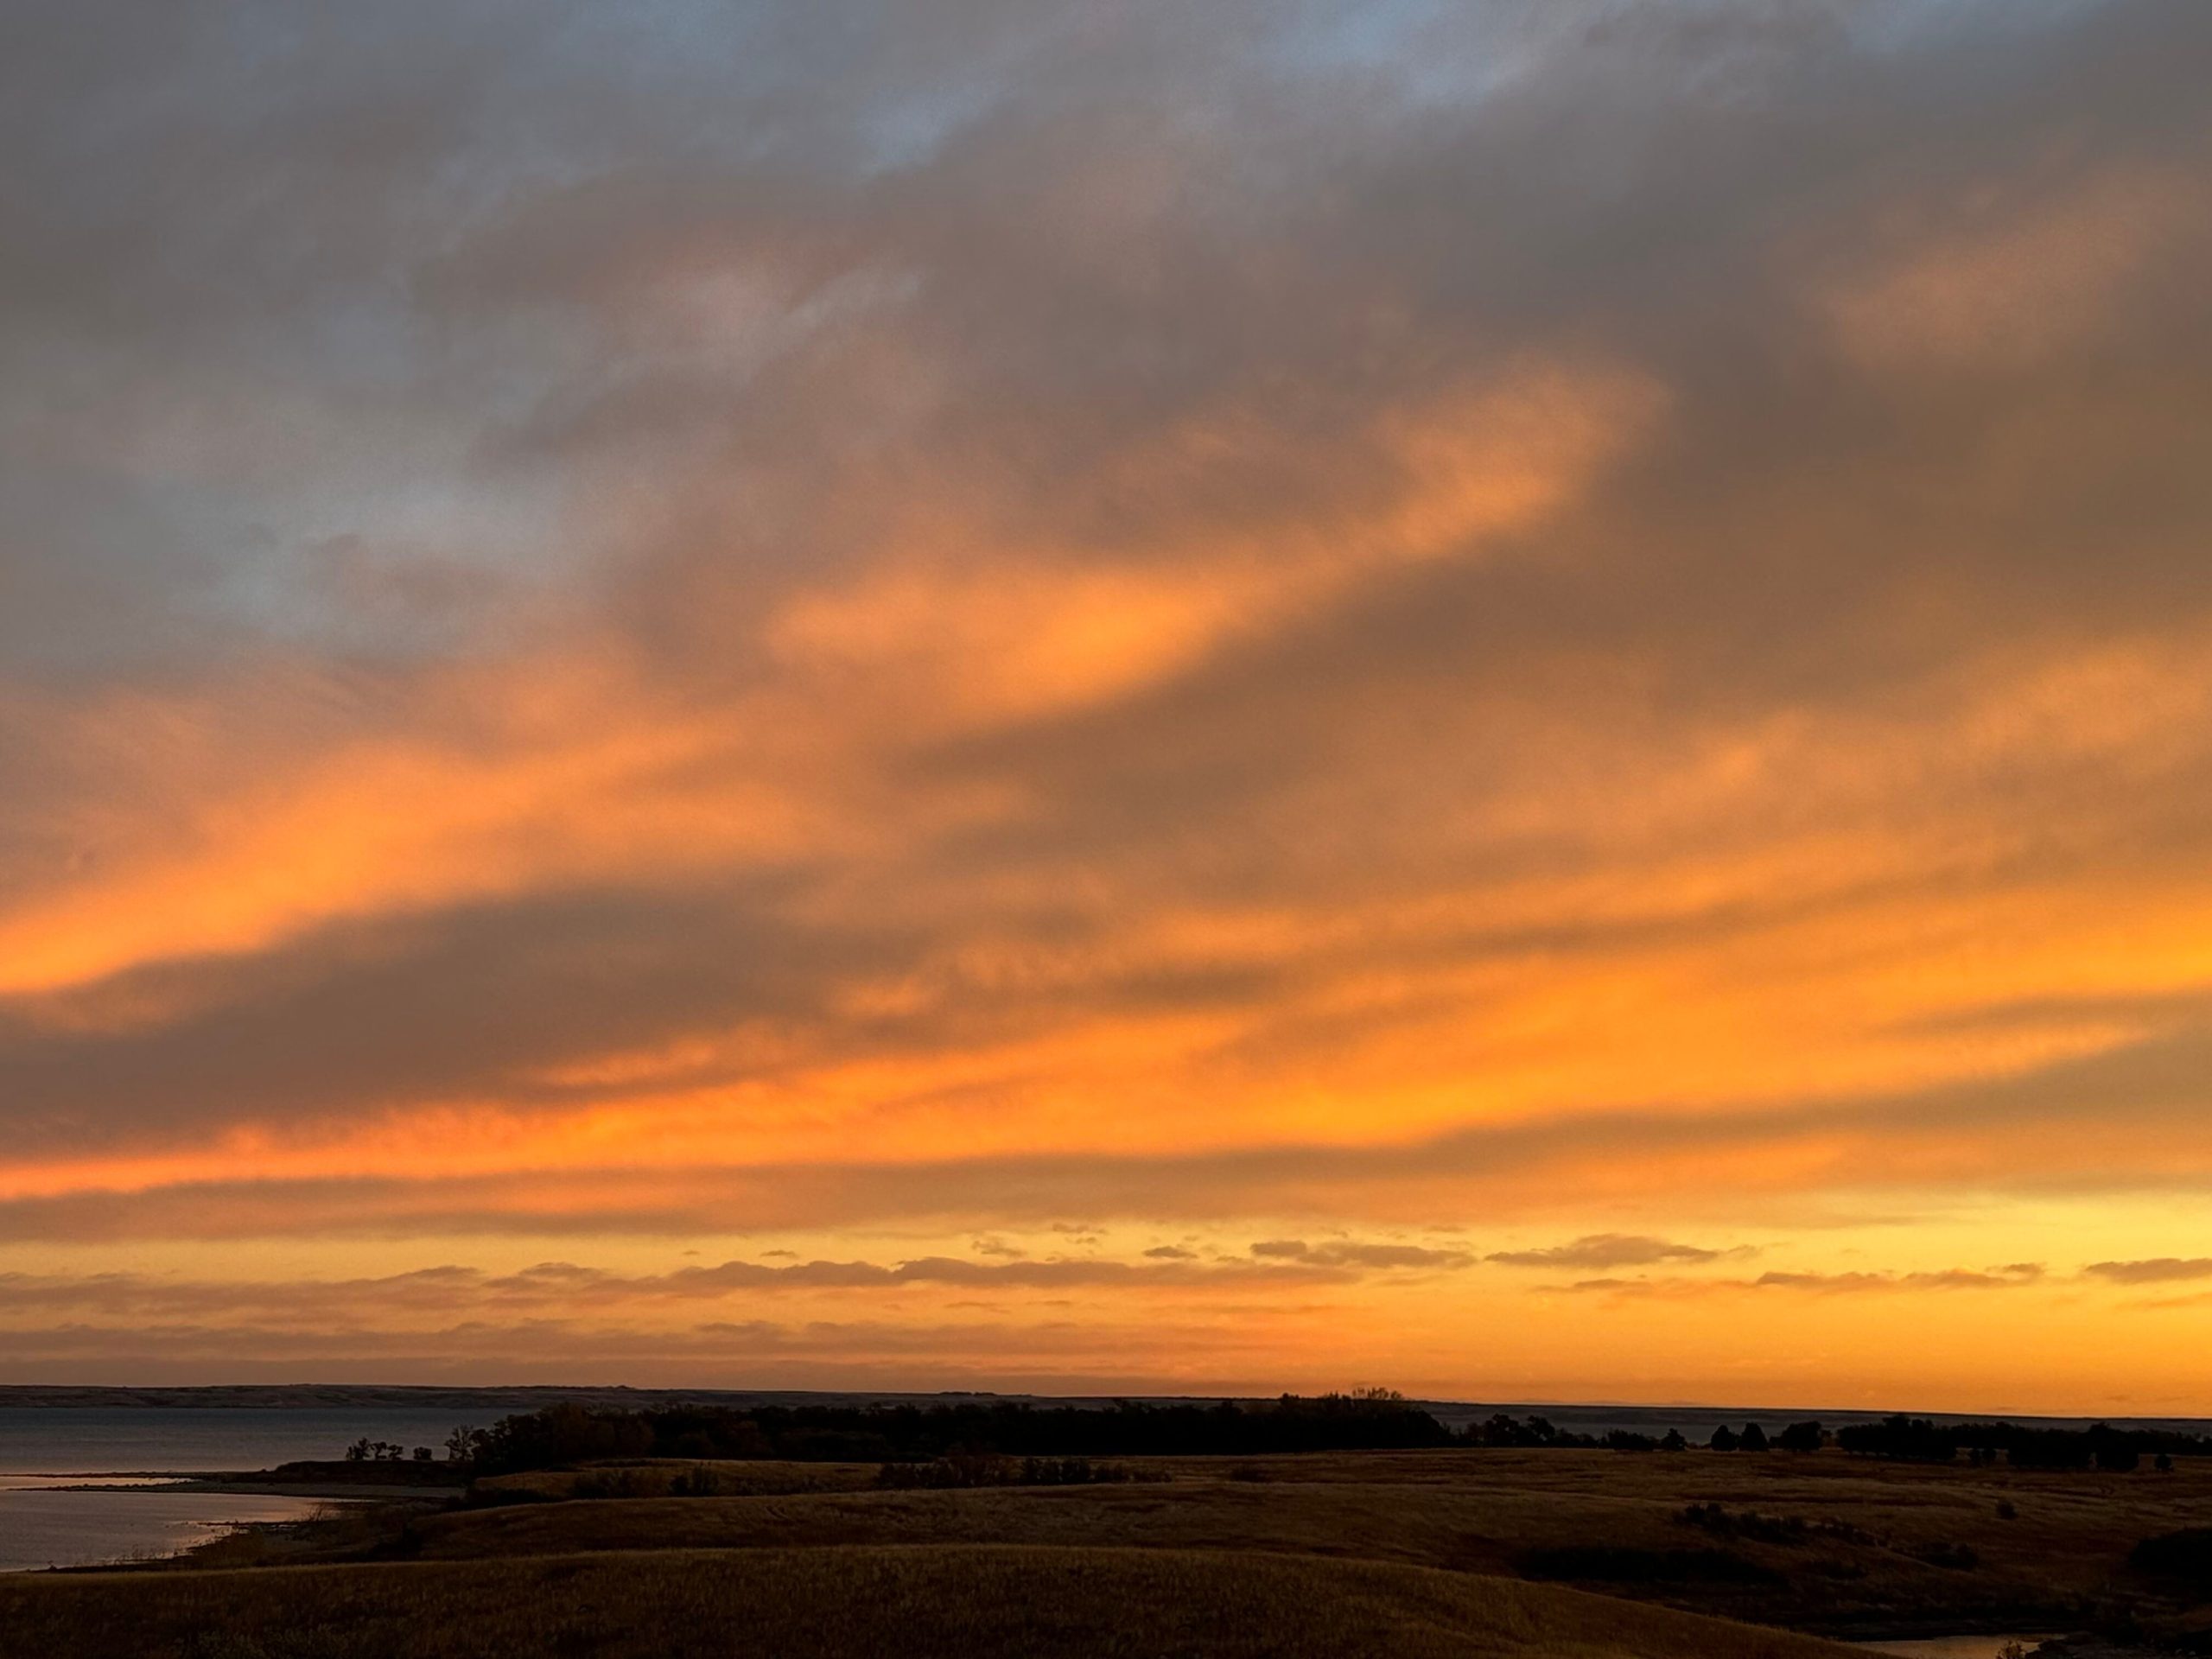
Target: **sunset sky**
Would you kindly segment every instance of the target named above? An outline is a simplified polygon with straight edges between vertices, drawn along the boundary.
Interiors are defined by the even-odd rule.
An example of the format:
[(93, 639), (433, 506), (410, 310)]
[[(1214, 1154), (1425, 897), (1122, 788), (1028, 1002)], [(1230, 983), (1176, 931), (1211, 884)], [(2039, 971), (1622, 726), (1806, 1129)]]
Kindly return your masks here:
[(1265, 1392), (1380, 1383), (1427, 1395), (2119, 1414), (2212, 1413), (2212, 17), (2204, 0), (834, 0), (809, 3), (10, 0), (0, 41), (0, 1382), (386, 1381)]

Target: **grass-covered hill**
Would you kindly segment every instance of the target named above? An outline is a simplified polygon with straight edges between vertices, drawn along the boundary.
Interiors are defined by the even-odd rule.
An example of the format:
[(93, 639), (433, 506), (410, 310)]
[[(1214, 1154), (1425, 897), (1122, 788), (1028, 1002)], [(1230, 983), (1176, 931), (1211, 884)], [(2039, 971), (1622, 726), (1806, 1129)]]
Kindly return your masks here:
[(0, 1643), (10, 1654), (201, 1659), (837, 1659), (882, 1654), (905, 1659), (1055, 1659), (1055, 1656), (1146, 1656), (1147, 1659), (1332, 1659), (1370, 1655), (1409, 1659), (1841, 1659), (1849, 1650), (1814, 1640), (1545, 1586), (1382, 1563), (1228, 1552), (950, 1545), (622, 1554), (222, 1572), (86, 1575), (0, 1582)]

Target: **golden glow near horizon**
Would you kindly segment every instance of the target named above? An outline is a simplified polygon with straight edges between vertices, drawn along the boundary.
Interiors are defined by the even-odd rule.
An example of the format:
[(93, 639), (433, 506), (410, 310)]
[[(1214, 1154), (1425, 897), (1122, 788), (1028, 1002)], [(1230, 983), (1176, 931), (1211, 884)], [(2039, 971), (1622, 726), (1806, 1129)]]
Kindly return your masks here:
[(272, 16), (226, 32), (149, 6), (134, 31), (41, 16), (8, 96), (41, 143), (24, 265), (0, 287), (0, 1382), (300, 1378), (1262, 1391), (1381, 1382), (1434, 1395), (2212, 1414), (2212, 321), (2201, 9), (2136, 0), (2031, 7), (1892, 0), (1789, 27), (1739, 3), (1573, 4), (1381, 8), (1357, 39), (1293, 6), (1226, 17), (888, 7), (874, 34), (645, 5), (616, 23), (383, 7), (313, 36)]

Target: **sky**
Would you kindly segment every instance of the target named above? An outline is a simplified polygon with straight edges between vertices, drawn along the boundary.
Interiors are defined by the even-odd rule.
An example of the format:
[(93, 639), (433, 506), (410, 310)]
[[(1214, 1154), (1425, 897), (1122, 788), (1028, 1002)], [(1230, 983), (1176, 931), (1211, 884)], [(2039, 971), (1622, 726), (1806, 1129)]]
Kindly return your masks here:
[(836, 1), (813, 3), (11, 0), (0, 21), (0, 1382), (385, 1381), (1262, 1393), (1379, 1384), (1437, 1397), (2212, 1414), (2212, 10), (2196, 0)]

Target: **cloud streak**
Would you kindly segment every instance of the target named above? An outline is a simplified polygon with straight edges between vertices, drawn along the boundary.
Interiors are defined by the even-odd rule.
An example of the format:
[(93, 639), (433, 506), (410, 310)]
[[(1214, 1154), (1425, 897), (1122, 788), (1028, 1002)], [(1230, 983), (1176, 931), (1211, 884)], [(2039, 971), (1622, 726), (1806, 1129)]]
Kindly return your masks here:
[(1526, 1250), (1492, 1253), (1484, 1259), (1494, 1264), (1528, 1268), (1596, 1268), (1652, 1265), (1665, 1262), (1702, 1263), (1749, 1252), (1744, 1247), (1726, 1250), (1682, 1244), (1649, 1236), (1607, 1234), (1588, 1236), (1565, 1244)]
[(2152, 1284), (2212, 1278), (2212, 1258), (2163, 1258), (2133, 1261), (2108, 1261), (2091, 1264), (2083, 1268), (2084, 1274), (2111, 1282), (2124, 1285)]
[(1748, 1279), (1691, 1278), (1607, 1278), (1579, 1281), (1564, 1287), (1572, 1294), (1689, 1298), (1738, 1294), (1787, 1292), (1823, 1296), (2022, 1289), (2036, 1285), (2045, 1274), (2041, 1264), (2021, 1263), (1994, 1269), (1954, 1268), (1900, 1272), (1860, 1270), (1835, 1273), (1776, 1270)]

